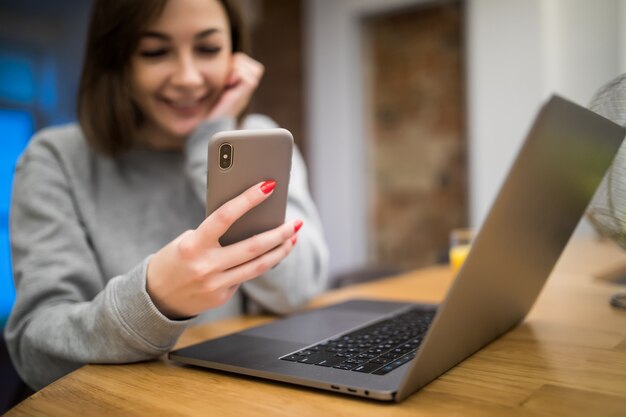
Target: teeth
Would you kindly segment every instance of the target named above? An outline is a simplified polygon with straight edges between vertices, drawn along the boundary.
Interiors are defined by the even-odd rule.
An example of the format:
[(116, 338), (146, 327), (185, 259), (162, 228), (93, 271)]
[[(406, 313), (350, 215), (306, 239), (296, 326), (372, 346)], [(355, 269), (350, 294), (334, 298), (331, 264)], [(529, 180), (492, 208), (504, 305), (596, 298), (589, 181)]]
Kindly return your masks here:
[(201, 101), (201, 99), (191, 100), (181, 100), (177, 101), (166, 99), (169, 105), (170, 105), (175, 108), (182, 109), (187, 109), (192, 108), (198, 105)]
[(199, 102), (197, 101), (187, 101), (183, 102), (172, 102), (172, 106), (178, 108), (184, 109), (186, 108), (190, 108), (194, 106)]

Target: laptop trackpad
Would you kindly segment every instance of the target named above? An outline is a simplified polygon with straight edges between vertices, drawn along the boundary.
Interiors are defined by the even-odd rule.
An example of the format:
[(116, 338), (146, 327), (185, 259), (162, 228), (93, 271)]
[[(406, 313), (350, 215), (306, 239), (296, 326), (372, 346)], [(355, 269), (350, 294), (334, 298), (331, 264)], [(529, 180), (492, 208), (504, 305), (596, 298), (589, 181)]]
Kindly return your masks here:
[(324, 309), (313, 311), (291, 317), (245, 331), (243, 334), (307, 344), (316, 343), (322, 340), (350, 330), (371, 321), (382, 317), (381, 312), (373, 312), (337, 309)]

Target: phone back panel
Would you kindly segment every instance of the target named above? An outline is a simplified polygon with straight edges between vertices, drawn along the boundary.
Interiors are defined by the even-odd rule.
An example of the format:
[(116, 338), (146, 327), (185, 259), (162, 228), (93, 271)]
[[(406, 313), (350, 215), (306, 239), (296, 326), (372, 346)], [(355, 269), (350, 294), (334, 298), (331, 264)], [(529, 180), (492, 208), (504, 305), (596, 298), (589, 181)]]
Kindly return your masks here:
[[(273, 179), (278, 183), (272, 195), (266, 200), (237, 220), (221, 238), (219, 243), (226, 245), (239, 241), (276, 227), (284, 223), (293, 149), (293, 139), (291, 133), (284, 129), (262, 129), (260, 130), (246, 130), (228, 131), (217, 133), (211, 138), (208, 151), (207, 196), (207, 216), (228, 201), (237, 196), (250, 187), (260, 182)], [(220, 168), (219, 157), (219, 148), (225, 143), (232, 145), (232, 165), (226, 169)]]

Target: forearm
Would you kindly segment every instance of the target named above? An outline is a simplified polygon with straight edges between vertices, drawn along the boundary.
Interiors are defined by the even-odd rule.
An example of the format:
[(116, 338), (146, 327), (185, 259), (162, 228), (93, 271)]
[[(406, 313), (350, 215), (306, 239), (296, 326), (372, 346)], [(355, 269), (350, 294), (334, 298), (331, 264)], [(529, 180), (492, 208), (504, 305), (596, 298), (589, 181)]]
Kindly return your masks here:
[[(184, 321), (170, 321), (157, 310), (145, 290), (145, 276), (146, 260), (128, 273), (111, 279), (103, 290), (91, 301), (78, 302), (58, 301), (46, 303), (41, 300), (45, 295), (34, 288), (23, 288), (6, 330), (7, 341), (12, 358), (22, 378), (32, 387), (38, 389), (46, 385), (86, 363), (125, 363), (155, 358), (171, 349), (188, 322)], [(39, 308), (34, 301), (39, 299)]]

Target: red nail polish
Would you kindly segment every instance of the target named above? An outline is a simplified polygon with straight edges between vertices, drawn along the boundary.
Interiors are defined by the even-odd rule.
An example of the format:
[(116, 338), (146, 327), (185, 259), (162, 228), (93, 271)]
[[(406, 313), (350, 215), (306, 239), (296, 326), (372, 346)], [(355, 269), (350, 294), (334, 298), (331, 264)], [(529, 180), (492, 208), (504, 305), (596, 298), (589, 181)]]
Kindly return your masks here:
[(303, 224), (303, 221), (299, 220), (295, 223), (294, 227), (294, 231), (297, 233), (301, 228)]
[(292, 244), (295, 245), (297, 241), (297, 235), (294, 235), (291, 239)]
[(267, 195), (273, 191), (276, 185), (276, 182), (273, 180), (267, 180), (269, 181), (265, 181), (260, 187), (262, 192)]

